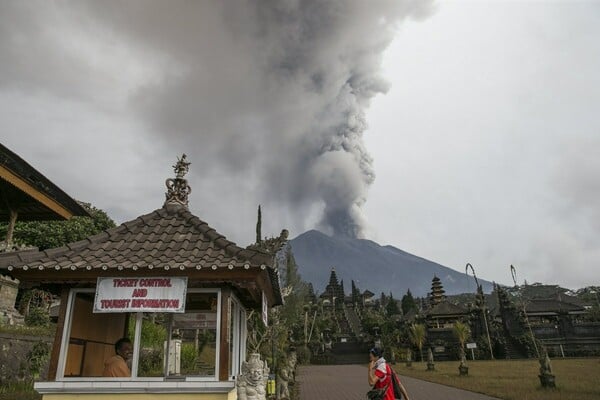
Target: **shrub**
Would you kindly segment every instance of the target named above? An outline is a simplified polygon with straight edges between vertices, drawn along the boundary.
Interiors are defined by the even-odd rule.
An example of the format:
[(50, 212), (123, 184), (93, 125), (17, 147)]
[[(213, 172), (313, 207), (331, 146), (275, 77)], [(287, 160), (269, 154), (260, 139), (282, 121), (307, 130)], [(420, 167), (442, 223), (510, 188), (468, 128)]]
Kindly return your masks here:
[(36, 343), (28, 353), (27, 358), (28, 363), (27, 368), (28, 371), (34, 379), (39, 377), (45, 366), (48, 360), (50, 352), (50, 348), (49, 343), (42, 341)]
[(31, 307), (28, 313), (25, 317), (25, 321), (26, 325), (31, 326), (44, 327), (48, 327), (50, 324), (50, 318), (47, 309), (40, 307)]
[(183, 343), (181, 346), (181, 371), (194, 371), (198, 360), (198, 353), (195, 348), (194, 344), (190, 343)]
[(163, 354), (162, 349), (156, 349), (141, 349), (140, 359), (139, 360), (138, 375), (143, 377), (154, 376), (163, 376)]

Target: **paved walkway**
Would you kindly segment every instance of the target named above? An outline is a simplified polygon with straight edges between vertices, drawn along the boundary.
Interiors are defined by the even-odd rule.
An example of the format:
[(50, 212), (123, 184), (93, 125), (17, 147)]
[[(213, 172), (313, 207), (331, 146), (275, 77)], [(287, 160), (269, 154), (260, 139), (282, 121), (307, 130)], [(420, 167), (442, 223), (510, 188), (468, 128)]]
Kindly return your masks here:
[[(328, 365), (326, 366), (299, 366), (296, 379), (300, 390), (300, 400), (365, 400), (369, 387), (367, 381), (367, 375), (366, 366), (356, 365)], [(498, 400), (495, 398), (467, 391), (403, 376), (399, 376), (412, 400)]]

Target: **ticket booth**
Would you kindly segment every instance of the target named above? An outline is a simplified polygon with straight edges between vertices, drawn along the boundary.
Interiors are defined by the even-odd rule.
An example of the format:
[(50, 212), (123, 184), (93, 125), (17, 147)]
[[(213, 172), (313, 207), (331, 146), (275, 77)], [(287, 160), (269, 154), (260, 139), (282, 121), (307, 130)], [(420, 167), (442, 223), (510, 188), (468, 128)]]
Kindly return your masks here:
[[(51, 355), (48, 381), (35, 383), (35, 388), (45, 400), (62, 399), (236, 399), (235, 381), (246, 355), (246, 317), (248, 311), (266, 309), (282, 303), (278, 273), (274, 266), (274, 254), (255, 248), (242, 248), (231, 242), (189, 211), (187, 198), (190, 190), (184, 177), (189, 165), (183, 156), (175, 166), (176, 178), (167, 180), (167, 199), (162, 208), (84, 240), (51, 250), (18, 252), (0, 255), (0, 272), (19, 279), (25, 287), (53, 287), (61, 292), (61, 303), (55, 339)], [(132, 346), (131, 357), (126, 361), (130, 376), (108, 377), (103, 375), (106, 361), (115, 355), (115, 343), (122, 338), (128, 338)]]

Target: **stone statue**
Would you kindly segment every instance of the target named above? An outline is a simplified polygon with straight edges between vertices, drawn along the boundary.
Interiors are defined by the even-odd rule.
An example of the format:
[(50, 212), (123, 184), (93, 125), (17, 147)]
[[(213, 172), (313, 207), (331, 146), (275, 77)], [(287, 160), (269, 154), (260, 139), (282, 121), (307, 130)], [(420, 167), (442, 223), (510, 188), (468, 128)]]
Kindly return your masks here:
[(540, 365), (540, 374), (552, 374), (552, 369), (550, 360), (547, 352), (545, 350), (544, 353), (540, 359), (539, 361)]
[(427, 369), (428, 371), (432, 371), (435, 370), (435, 367), (433, 353), (431, 348), (428, 349), (428, 354)]
[(284, 366), (279, 369), (277, 379), (277, 394), (276, 396), (277, 400), (290, 400), (290, 395), (288, 385), (290, 378), (288, 367)]
[(172, 167), (174, 170), (177, 179), (182, 179), (189, 170), (189, 166), (191, 163), (187, 161), (185, 152), (180, 159), (179, 157), (178, 160), (176, 164)]
[(549, 356), (546, 349), (544, 348), (539, 360), (540, 366), (540, 373), (539, 377), (542, 387), (553, 388), (555, 387), (555, 375), (552, 374), (552, 369)]
[[(261, 239), (257, 238), (257, 243), (251, 245), (246, 248), (252, 249), (256, 249), (264, 251), (271, 254), (275, 254), (279, 252), (288, 241), (289, 233), (288, 229), (283, 229), (280, 234), (280, 236), (276, 237)], [(258, 233), (259, 228), (257, 226), (257, 235), (261, 233)]]
[(460, 353), (459, 375), (464, 376), (468, 375), (468, 367), (466, 363), (466, 357), (464, 349), (461, 348)]
[(269, 371), (269, 369), (266, 362), (260, 359), (260, 355), (257, 353), (252, 353), (249, 360), (242, 363), (242, 373), (240, 374), (236, 383), (237, 389), (238, 400), (266, 400), (266, 388)]
[(412, 365), (412, 353), (411, 349), (407, 349), (406, 356), (406, 365), (407, 367), (411, 367)]
[(188, 205), (188, 197), (191, 192), (191, 188), (184, 177), (189, 170), (190, 163), (186, 161), (186, 156), (184, 153), (182, 156), (173, 167), (176, 176), (174, 179), (170, 178), (165, 181), (167, 188), (166, 199), (165, 204), (178, 204), (186, 206)]
[(297, 355), (296, 351), (292, 350), (287, 361), (288, 370), (289, 376), (289, 381), (291, 384), (295, 383), (295, 374), (297, 363)]

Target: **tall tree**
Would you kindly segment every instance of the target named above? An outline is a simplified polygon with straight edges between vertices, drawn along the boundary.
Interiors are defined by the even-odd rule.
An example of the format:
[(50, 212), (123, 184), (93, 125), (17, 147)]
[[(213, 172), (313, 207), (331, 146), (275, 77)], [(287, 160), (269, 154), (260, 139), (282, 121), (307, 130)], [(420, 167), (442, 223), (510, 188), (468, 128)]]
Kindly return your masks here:
[(260, 204), (258, 207), (258, 211), (256, 229), (256, 242), (257, 244), (261, 243), (262, 237), (261, 228), (262, 222), (261, 207)]
[(400, 314), (400, 310), (397, 302), (393, 297), (392, 293), (390, 291), (390, 293), (386, 307), (386, 314), (389, 316), (398, 315)]
[(412, 324), (410, 327), (410, 333), (409, 333), (411, 341), (419, 350), (421, 359), (422, 363), (424, 360), (422, 349), (425, 342), (426, 334), (426, 329), (425, 325), (421, 324)]
[(410, 290), (411, 289), (408, 289), (406, 294), (402, 297), (401, 302), (401, 308), (404, 315), (408, 314), (411, 310), (417, 311), (418, 309), (417, 304)]
[[(305, 319), (304, 305), (306, 300), (309, 295), (309, 287), (307, 283), (301, 279), (291, 246), (288, 242), (281, 250), (280, 256), (285, 258), (285, 274), (284, 293), (285, 300), (283, 306), (279, 307), (279, 323), (285, 326), (285, 331), (281, 331), (287, 336), (282, 345), (285, 347), (303, 338)], [(283, 347), (280, 351), (286, 351)]]
[(460, 345), (460, 353), (461, 361), (464, 357), (465, 348), (464, 350), (465, 342), (470, 338), (470, 326), (457, 320), (453, 327), (453, 331), (455, 335), (459, 341)]
[(351, 283), (351, 290), (352, 302), (356, 305), (362, 304), (361, 303), (361, 297), (360, 292), (357, 286), (356, 285), (354, 280), (352, 280)]

